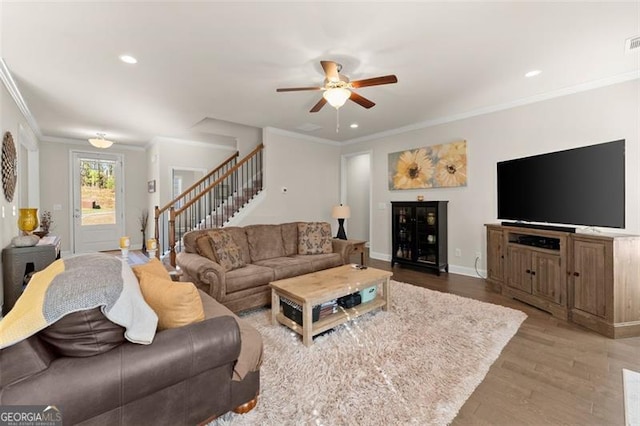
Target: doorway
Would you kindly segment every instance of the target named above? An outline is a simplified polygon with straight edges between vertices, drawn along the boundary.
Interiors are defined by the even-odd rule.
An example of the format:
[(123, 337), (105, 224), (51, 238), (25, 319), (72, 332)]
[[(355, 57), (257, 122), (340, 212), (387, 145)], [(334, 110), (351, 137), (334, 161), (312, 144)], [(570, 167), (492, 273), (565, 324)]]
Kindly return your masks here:
[(73, 187), (73, 253), (83, 253), (118, 249), (119, 238), (124, 235), (123, 176), (123, 156), (119, 154), (111, 154), (80, 152), (71, 152), (72, 158), (71, 162)]
[(351, 211), (351, 217), (346, 221), (348, 238), (370, 242), (371, 190), (371, 152), (361, 152), (352, 154), (344, 155), (342, 159), (342, 182), (341, 186), (342, 198), (342, 202), (349, 206)]

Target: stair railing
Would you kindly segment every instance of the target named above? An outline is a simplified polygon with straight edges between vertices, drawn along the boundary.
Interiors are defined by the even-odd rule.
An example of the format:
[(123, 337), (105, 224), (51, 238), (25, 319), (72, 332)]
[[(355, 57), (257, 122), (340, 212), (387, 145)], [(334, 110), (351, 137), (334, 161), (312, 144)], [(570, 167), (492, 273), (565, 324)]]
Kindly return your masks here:
[(172, 201), (161, 209), (156, 206), (155, 213), (155, 236), (158, 243), (157, 257), (169, 255), (171, 265), (176, 266), (175, 260), (177, 251), (182, 249), (182, 237), (186, 232), (197, 229), (221, 227), (251, 199), (257, 195), (263, 188), (262, 176), (263, 166), (263, 159), (262, 154), (264, 146), (260, 144), (243, 159), (227, 168), (221, 170), (216, 179), (201, 185), (195, 184), (191, 187), (198, 187), (197, 192)]

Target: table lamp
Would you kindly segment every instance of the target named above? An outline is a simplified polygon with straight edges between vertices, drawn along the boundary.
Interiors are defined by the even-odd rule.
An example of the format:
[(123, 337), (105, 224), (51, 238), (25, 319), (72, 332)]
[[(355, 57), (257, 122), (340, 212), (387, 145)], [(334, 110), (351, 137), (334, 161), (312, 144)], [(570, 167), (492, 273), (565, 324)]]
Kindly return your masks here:
[(332, 217), (338, 220), (339, 227), (338, 232), (336, 238), (346, 240), (347, 238), (344, 228), (344, 221), (346, 218), (350, 218), (350, 207), (341, 204), (338, 206), (334, 206), (332, 212)]

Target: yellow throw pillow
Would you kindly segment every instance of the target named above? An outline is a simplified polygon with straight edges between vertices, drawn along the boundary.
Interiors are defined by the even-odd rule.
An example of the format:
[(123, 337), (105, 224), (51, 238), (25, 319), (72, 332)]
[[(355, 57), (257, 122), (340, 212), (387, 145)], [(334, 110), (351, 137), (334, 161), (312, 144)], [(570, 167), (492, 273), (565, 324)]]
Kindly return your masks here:
[(150, 259), (148, 263), (133, 266), (132, 269), (138, 280), (140, 282), (142, 271), (147, 272), (157, 277), (164, 279), (171, 280), (169, 273), (161, 261), (154, 257), (155, 258)]
[(204, 320), (205, 316), (202, 301), (197, 289), (193, 283), (183, 282), (176, 282), (158, 277), (151, 273), (146, 271), (140, 271), (140, 286), (142, 294), (145, 300), (158, 316), (158, 329), (161, 330), (179, 327)]

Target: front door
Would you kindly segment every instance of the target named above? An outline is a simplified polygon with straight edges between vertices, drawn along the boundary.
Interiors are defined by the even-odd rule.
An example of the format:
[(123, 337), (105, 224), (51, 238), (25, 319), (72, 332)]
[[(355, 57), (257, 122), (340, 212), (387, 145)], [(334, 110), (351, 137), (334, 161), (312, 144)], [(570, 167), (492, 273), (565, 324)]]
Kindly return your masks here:
[(82, 253), (109, 250), (117, 250), (119, 246), (119, 238), (124, 235), (123, 194), (123, 175), (122, 171), (123, 157), (118, 154), (111, 154), (80, 152), (72, 152), (73, 204), (74, 208), (73, 223), (73, 253)]

